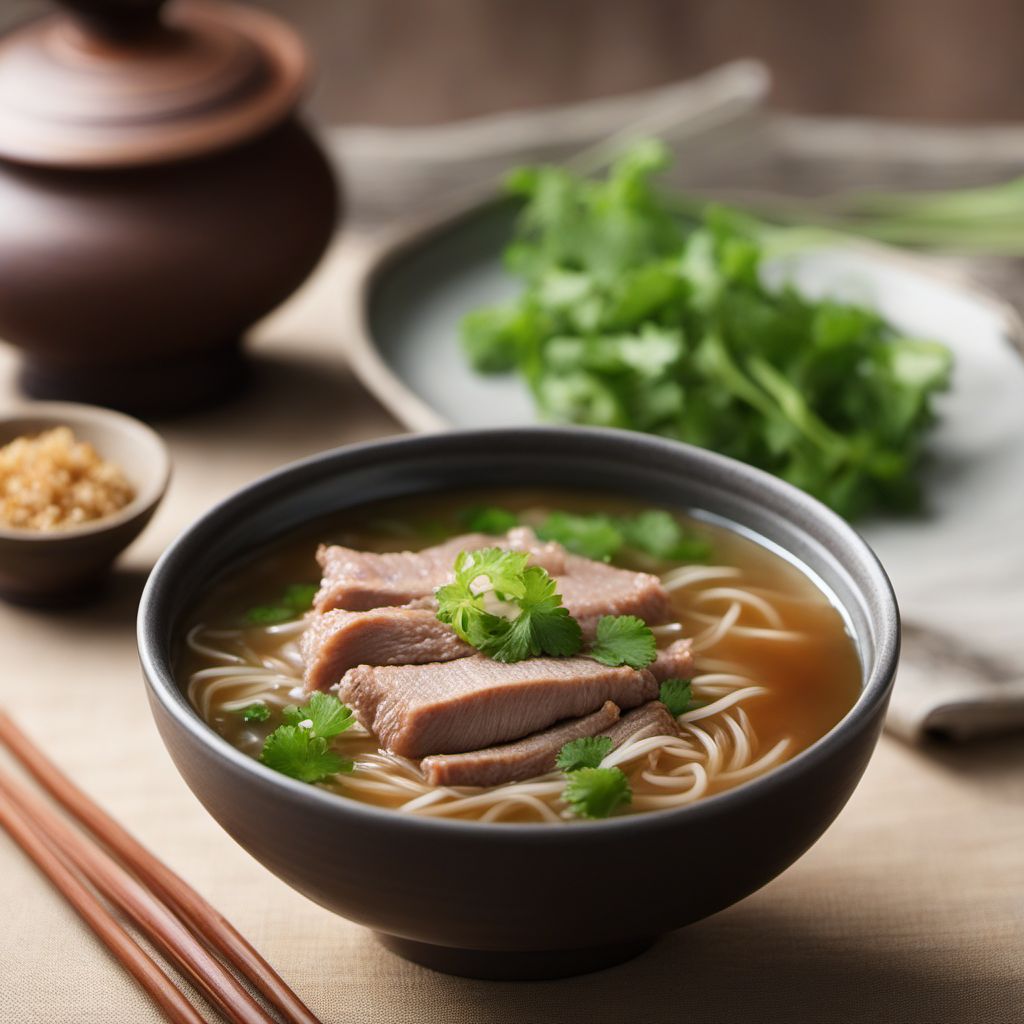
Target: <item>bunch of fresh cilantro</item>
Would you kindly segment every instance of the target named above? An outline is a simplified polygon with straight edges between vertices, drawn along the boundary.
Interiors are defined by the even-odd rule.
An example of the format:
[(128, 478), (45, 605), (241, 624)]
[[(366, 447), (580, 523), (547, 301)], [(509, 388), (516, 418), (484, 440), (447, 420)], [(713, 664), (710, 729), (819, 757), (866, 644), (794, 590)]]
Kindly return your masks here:
[(763, 234), (755, 221), (723, 207), (707, 207), (700, 222), (683, 222), (652, 186), (651, 177), (668, 163), (666, 149), (656, 142), (635, 145), (612, 168), (606, 180), (583, 179), (557, 167), (525, 168), (510, 175), (508, 190), (523, 200), (516, 236), (505, 251), (507, 267), (526, 283), (522, 296), (510, 304), (479, 309), (464, 317), (461, 340), (474, 367), (485, 374), (517, 370), (528, 382), (542, 415), (549, 420), (629, 428), (659, 434), (716, 450), (774, 473), (813, 494), (850, 519), (874, 511), (913, 509), (920, 501), (919, 475), (924, 437), (933, 419), (931, 396), (947, 386), (952, 362), (948, 349), (936, 343), (902, 336), (873, 311), (830, 301), (811, 301), (789, 287), (770, 289), (762, 282)]

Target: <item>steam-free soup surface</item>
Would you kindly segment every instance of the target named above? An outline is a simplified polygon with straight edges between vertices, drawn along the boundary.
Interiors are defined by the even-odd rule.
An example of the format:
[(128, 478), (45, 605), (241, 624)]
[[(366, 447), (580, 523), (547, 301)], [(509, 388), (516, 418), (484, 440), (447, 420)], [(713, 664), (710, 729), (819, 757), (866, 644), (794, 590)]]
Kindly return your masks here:
[[(678, 720), (683, 736), (660, 746), (651, 743), (616, 763), (628, 774), (634, 799), (619, 813), (638, 813), (694, 802), (763, 774), (817, 741), (847, 714), (860, 690), (862, 670), (842, 617), (805, 574), (781, 557), (731, 529), (699, 519), (675, 515), (691, 536), (707, 541), (707, 557), (699, 562), (658, 561), (641, 551), (625, 548), (613, 559), (616, 565), (660, 575), (670, 590), (678, 623), (654, 629), (662, 646), (682, 637), (694, 638), (693, 708)], [(277, 608), (289, 587), (317, 584), (320, 572), (314, 556), (319, 542), (372, 551), (414, 550), (466, 531), (466, 510), (490, 505), (513, 511), (526, 523), (541, 523), (551, 510), (631, 516), (651, 506), (579, 491), (491, 490), (391, 501), (344, 512), (280, 541), (213, 584), (189, 625), (189, 643), (182, 642), (177, 674), (203, 718), (229, 742), (256, 758), (267, 735), (281, 723), (281, 708), (301, 700), (302, 665), (296, 642), (303, 629), (300, 609)], [(355, 761), (355, 770), (321, 784), (347, 797), (420, 814), (508, 821), (559, 820), (570, 816), (559, 796), (565, 780), (557, 773), (484, 791), (467, 789), (432, 794), (413, 762), (385, 754), (372, 735), (357, 727), (337, 739), (336, 750)], [(271, 712), (264, 721), (246, 720), (244, 708), (262, 701)], [(269, 607), (273, 622), (251, 623), (253, 606)]]

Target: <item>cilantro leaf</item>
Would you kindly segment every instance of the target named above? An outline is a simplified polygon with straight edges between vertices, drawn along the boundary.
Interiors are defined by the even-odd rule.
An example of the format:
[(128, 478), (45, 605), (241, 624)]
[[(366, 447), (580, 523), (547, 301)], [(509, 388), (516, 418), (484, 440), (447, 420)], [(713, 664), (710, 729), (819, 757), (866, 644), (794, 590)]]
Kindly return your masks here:
[[(566, 656), (578, 653), (582, 643), (580, 626), (563, 605), (554, 580), (540, 567), (527, 567), (528, 553), (491, 548), (478, 552), (461, 552), (455, 562), (455, 581), (437, 589), (438, 619), (449, 624), (463, 640), (498, 661), (512, 662), (539, 655)], [(518, 614), (512, 617), (490, 611), (485, 605), (491, 597), (519, 608)]]
[(272, 732), (265, 742), (260, 758), (261, 762), (279, 772), (307, 783), (315, 783), (337, 773), (353, 771), (354, 766), (352, 761), (344, 759), (329, 749), (326, 739), (312, 735), (310, 730), (294, 725), (283, 725)]
[(583, 767), (570, 772), (562, 797), (577, 816), (594, 819), (605, 818), (619, 807), (629, 804), (632, 799), (632, 793), (627, 776), (617, 767), (607, 768)]
[(666, 706), (672, 715), (676, 717), (691, 709), (692, 701), (691, 681), (679, 678), (671, 678), (663, 681), (660, 685), (659, 698)]
[(609, 561), (624, 543), (622, 533), (610, 517), (598, 514), (576, 514), (554, 511), (537, 528), (537, 534), (542, 540), (556, 541), (573, 552), (595, 560)]
[(629, 615), (616, 616), (604, 615), (598, 621), (595, 642), (589, 653), (591, 657), (603, 664), (613, 667), (625, 665), (640, 670), (650, 664), (656, 657), (656, 640), (651, 630), (641, 618)]
[(285, 708), (283, 714), (285, 724), (278, 727), (266, 739), (260, 757), (261, 762), (282, 773), (309, 783), (317, 782), (331, 775), (354, 770), (354, 762), (338, 755), (330, 749), (328, 741), (350, 727), (353, 721), (352, 711), (332, 695), (316, 691), (307, 705), (301, 707), (291, 706)]
[(662, 560), (695, 562), (708, 560), (712, 548), (708, 541), (684, 529), (675, 517), (665, 510), (649, 509), (631, 517), (623, 517), (617, 522), (627, 544)]
[(329, 739), (348, 729), (354, 720), (352, 711), (335, 696), (321, 692), (314, 692), (307, 705), (299, 707), (289, 706), (284, 709), (283, 718), (287, 724), (297, 726), (307, 721), (312, 724), (306, 728), (314, 736)]
[(567, 774), (583, 768), (597, 768), (605, 756), (611, 751), (613, 742), (611, 738), (606, 736), (587, 736), (568, 742), (561, 748), (556, 760), (556, 767)]
[(299, 618), (311, 607), (318, 588), (317, 584), (292, 584), (287, 586), (278, 600), (271, 604), (252, 607), (246, 611), (243, 618), (246, 624), (257, 626), (273, 625)]
[(513, 512), (507, 509), (495, 506), (475, 506), (465, 511), (460, 517), (463, 526), (467, 531), (497, 535), (503, 534), (518, 525), (519, 517)]
[(270, 711), (266, 704), (262, 702), (254, 702), (239, 711), (244, 722), (262, 722), (267, 720), (270, 716)]

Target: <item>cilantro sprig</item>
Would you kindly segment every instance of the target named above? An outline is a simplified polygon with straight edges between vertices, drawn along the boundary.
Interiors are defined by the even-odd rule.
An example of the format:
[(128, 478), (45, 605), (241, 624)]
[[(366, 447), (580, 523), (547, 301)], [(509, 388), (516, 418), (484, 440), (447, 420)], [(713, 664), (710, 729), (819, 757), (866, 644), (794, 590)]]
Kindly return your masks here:
[(655, 635), (642, 619), (632, 615), (606, 616), (600, 618), (597, 625), (595, 642), (589, 653), (590, 657), (607, 666), (614, 667), (626, 665), (635, 669), (643, 669), (654, 660), (657, 652)]
[[(536, 527), (537, 535), (543, 540), (558, 542), (574, 553), (600, 561), (610, 561), (626, 549), (633, 549), (665, 561), (700, 562), (707, 561), (711, 554), (710, 541), (683, 527), (672, 514), (662, 509), (646, 509), (634, 515), (612, 516), (602, 513), (580, 513), (553, 509)], [(511, 510), (497, 506), (476, 506), (463, 513), (462, 522), (471, 531), (499, 535), (520, 524), (520, 517)]]
[(582, 638), (580, 626), (563, 605), (554, 580), (541, 567), (527, 567), (529, 553), (496, 548), (459, 553), (454, 566), (455, 581), (437, 589), (438, 619), (450, 625), (461, 639), (497, 661), (514, 662), (541, 655), (570, 656), (581, 650)]
[(298, 618), (311, 608), (318, 586), (315, 584), (293, 584), (287, 586), (279, 598), (272, 604), (255, 606), (247, 610), (243, 617), (246, 625), (261, 626), (274, 625)]
[(632, 793), (628, 778), (618, 767), (604, 768), (584, 767), (571, 772), (563, 793), (563, 799), (577, 816), (594, 819), (606, 818), (621, 806), (628, 805), (632, 799)]
[(244, 722), (249, 723), (266, 721), (270, 716), (270, 710), (266, 704), (261, 701), (250, 704), (240, 710), (240, 714)]
[(604, 736), (587, 736), (570, 741), (562, 747), (556, 759), (556, 767), (563, 772), (569, 773), (585, 767), (596, 768), (612, 749), (612, 741), (610, 737)]
[(351, 772), (354, 768), (353, 762), (340, 756), (330, 749), (329, 741), (350, 727), (354, 719), (351, 710), (332, 695), (316, 692), (305, 707), (288, 706), (283, 713), (284, 724), (275, 729), (267, 738), (260, 756), (261, 762), (273, 769), (298, 780), (309, 783), (319, 782), (335, 774)]
[(700, 705), (693, 700), (691, 680), (678, 678), (669, 678), (660, 683), (659, 698), (666, 706), (673, 716), (677, 717)]
[(631, 803), (632, 793), (628, 778), (618, 767), (601, 768), (600, 764), (612, 749), (613, 740), (606, 736), (581, 737), (565, 744), (557, 755), (556, 766), (566, 775), (567, 781), (561, 797), (576, 816), (597, 819), (607, 817), (620, 807)]

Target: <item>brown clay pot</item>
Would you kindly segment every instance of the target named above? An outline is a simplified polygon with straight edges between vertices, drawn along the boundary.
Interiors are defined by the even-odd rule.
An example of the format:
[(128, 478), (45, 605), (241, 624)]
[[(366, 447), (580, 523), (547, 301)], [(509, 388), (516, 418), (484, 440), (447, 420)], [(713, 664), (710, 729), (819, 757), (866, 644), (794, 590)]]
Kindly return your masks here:
[[(323, 153), (292, 113), (306, 57), (289, 30), (264, 14), (233, 6), (192, 2), (169, 8), (178, 21), (157, 22), (158, 2), (123, 6), (114, 1), (87, 3), (88, 23), (52, 17), (23, 31), (29, 42), (0, 41), (0, 337), (24, 350), (22, 385), (33, 396), (81, 400), (150, 413), (176, 412), (233, 391), (243, 375), (239, 341), (248, 327), (290, 295), (314, 268), (328, 243), (337, 215), (336, 185)], [(5, 118), (4, 67), (13, 49), (26, 84), (43, 93), (42, 111), (71, 103), (76, 117), (32, 120), (22, 109)], [(73, 59), (55, 69), (42, 57), (26, 62), (21, 53), (37, 39), (57, 52), (94, 61), (104, 87), (92, 95), (64, 94), (77, 80)]]

